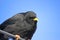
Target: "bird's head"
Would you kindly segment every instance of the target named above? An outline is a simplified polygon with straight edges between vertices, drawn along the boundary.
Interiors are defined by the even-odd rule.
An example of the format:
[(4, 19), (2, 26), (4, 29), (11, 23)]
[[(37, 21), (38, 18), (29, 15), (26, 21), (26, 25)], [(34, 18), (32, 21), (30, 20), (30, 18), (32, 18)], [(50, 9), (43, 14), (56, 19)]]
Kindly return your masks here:
[(24, 17), (26, 17), (26, 21), (31, 24), (32, 24), (32, 25), (37, 23), (38, 19), (39, 18), (37, 18), (35, 13), (31, 11), (27, 11), (29, 12), (26, 12), (26, 16)]

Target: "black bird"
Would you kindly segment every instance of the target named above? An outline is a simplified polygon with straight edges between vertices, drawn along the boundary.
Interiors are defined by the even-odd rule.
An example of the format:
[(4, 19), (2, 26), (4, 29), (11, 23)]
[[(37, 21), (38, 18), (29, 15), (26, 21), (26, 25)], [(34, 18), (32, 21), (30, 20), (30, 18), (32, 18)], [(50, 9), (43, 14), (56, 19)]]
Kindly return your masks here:
[[(36, 16), (36, 15), (37, 14), (32, 11), (27, 11), (29, 12), (19, 13), (17, 14), (3, 22), (0, 26), (0, 29), (10, 33), (16, 35), (16, 34), (21, 35), (19, 36), (27, 40), (30, 39), (31, 40), (31, 39), (33, 35), (36, 30), (37, 26), (37, 20), (38, 20)], [(8, 36), (4, 35), (4, 38), (7, 39), (7, 37)], [(2, 35), (1, 33), (0, 37)]]

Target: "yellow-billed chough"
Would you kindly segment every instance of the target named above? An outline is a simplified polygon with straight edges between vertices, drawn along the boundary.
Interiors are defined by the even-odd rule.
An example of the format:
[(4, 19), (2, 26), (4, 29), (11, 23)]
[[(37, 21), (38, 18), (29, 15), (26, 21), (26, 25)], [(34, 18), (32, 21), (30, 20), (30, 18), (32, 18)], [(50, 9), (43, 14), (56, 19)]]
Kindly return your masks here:
[[(30, 39), (31, 40), (32, 37), (37, 27), (37, 20), (38, 20), (35, 13), (32, 11), (27, 11), (29, 12), (19, 13), (8, 19), (1, 24), (0, 29), (10, 33), (16, 35), (16, 34), (21, 35), (19, 36), (27, 40)], [(4, 38), (7, 38), (6, 34), (5, 36), (4, 34)]]

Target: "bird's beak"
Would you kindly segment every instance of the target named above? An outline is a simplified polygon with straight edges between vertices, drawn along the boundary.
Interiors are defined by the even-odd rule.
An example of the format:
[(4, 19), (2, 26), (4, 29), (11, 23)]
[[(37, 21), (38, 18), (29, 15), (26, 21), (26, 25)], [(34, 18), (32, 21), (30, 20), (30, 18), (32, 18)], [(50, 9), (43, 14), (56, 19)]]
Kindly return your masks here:
[(32, 20), (37, 21), (38, 21), (38, 18), (35, 18)]

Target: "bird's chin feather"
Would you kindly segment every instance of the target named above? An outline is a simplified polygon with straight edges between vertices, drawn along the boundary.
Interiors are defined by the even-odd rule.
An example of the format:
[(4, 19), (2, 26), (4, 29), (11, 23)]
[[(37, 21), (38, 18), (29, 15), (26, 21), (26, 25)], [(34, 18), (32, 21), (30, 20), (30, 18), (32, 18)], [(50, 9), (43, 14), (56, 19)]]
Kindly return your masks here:
[(30, 40), (32, 39), (28, 39), (26, 40)]

